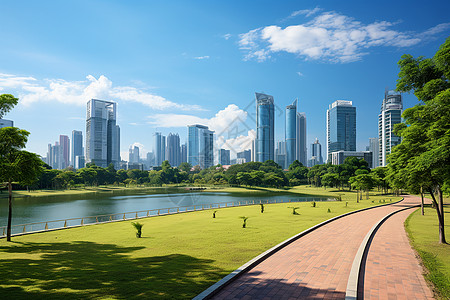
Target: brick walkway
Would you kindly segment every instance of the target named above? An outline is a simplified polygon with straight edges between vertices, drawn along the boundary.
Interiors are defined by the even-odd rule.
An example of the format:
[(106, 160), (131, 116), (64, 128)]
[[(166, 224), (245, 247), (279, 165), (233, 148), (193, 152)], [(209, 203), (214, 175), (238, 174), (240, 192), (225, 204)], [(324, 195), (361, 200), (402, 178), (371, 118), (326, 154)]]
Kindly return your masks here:
[(427, 285), (422, 274), (423, 270), (418, 261), (413, 250), (409, 245), (408, 237), (404, 229), (404, 221), (414, 210), (410, 209), (405, 211), (397, 213), (391, 217), (380, 227), (371, 243), (367, 257), (364, 281), (364, 300), (383, 299), (433, 299), (433, 293)]
[[(247, 272), (243, 274), (217, 294), (213, 299), (344, 299), (349, 273), (356, 253), (362, 241), (373, 225), (390, 212), (403, 208), (407, 205), (419, 204), (417, 198), (406, 198), (402, 203), (372, 209), (351, 215), (337, 220), (326, 225), (303, 237), (277, 252)], [(410, 249), (407, 239), (402, 246)], [(413, 210), (407, 210), (410, 214)]]

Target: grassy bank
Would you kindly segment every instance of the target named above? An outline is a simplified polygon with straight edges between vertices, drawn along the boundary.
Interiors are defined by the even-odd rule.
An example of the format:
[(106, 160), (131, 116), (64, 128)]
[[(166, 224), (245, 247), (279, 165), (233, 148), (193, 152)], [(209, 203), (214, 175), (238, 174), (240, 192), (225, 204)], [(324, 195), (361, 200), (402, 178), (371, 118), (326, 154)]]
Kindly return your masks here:
[[(219, 209), (216, 214), (216, 219), (212, 218), (212, 211), (204, 211), (143, 219), (138, 221), (144, 224), (142, 238), (137, 240), (130, 221), (96, 225), (51, 232), (14, 237), (12, 243), (7, 243), (4, 239), (0, 240), (0, 273), (2, 277), (0, 284), (0, 293), (5, 299), (38, 298), (53, 299), (108, 298), (117, 299), (140, 298), (191, 298), (247, 261), (276, 244), (314, 225), (332, 217), (354, 210), (379, 204), (380, 199), (389, 201), (389, 197), (375, 196), (370, 200), (354, 201), (330, 202), (318, 202), (315, 208), (309, 203), (270, 204), (265, 206), (265, 212), (261, 215), (259, 205), (253, 206)], [(248, 216), (247, 228), (243, 229), (241, 216)], [(290, 206), (299, 207), (299, 215), (293, 215)], [(354, 193), (349, 193), (348, 197), (355, 199)]]
[[(405, 223), (405, 226), (413, 246), (420, 256), (424, 265), (428, 270), (428, 274), (425, 275), (426, 279), (435, 286), (437, 294), (443, 299), (450, 299), (450, 245), (439, 244), (438, 222), (435, 209), (428, 206), (425, 209), (425, 215), (422, 216), (419, 209), (409, 216)], [(450, 242), (450, 220), (447, 216), (445, 230), (447, 242)], [(448, 216), (450, 213), (449, 201), (447, 201), (447, 206), (444, 207), (445, 214)]]

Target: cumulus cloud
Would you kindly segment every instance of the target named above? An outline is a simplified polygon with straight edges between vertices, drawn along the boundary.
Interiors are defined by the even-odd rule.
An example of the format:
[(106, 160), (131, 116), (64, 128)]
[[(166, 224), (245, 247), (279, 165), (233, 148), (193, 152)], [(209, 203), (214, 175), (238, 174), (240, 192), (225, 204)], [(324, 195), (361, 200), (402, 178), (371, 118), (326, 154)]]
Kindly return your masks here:
[[(424, 38), (442, 32), (450, 27), (450, 23), (440, 24), (422, 33), (402, 32), (392, 29), (395, 24), (387, 21), (374, 22), (366, 25), (350, 17), (332, 11), (318, 14), (310, 21), (302, 24), (288, 26), (284, 28), (274, 25), (258, 28), (239, 35), (239, 47), (245, 53), (244, 60), (254, 59), (258, 61), (263, 61), (269, 59), (273, 53), (284, 52), (295, 54), (306, 60), (319, 60), (344, 63), (359, 60), (368, 53), (368, 49), (377, 46), (408, 47), (420, 43)], [(294, 12), (291, 16), (301, 15), (310, 16), (319, 12), (319, 7), (312, 10), (302, 10)]]
[(226, 150), (233, 148), (236, 152), (251, 148), (251, 139), (254, 138), (254, 131), (246, 124), (248, 113), (234, 104), (230, 104), (225, 108), (216, 113), (214, 117), (210, 118), (201, 118), (193, 115), (177, 114), (157, 114), (149, 116), (149, 123), (157, 127), (162, 128), (185, 127), (188, 125), (198, 124), (208, 126), (210, 130), (215, 131), (216, 137), (216, 144), (218, 148), (225, 147)]
[(203, 110), (199, 105), (186, 105), (173, 102), (161, 96), (150, 93), (145, 90), (130, 86), (114, 86), (112, 82), (106, 76), (102, 75), (97, 78), (89, 74), (84, 81), (69, 81), (61, 79), (51, 79), (39, 80), (33, 77), (18, 76), (9, 74), (0, 74), (0, 88), (17, 91), (21, 105), (30, 105), (36, 102), (49, 102), (54, 101), (67, 104), (80, 105), (86, 105), (87, 101), (93, 98), (118, 101), (136, 102), (157, 110), (173, 109), (188, 110)]

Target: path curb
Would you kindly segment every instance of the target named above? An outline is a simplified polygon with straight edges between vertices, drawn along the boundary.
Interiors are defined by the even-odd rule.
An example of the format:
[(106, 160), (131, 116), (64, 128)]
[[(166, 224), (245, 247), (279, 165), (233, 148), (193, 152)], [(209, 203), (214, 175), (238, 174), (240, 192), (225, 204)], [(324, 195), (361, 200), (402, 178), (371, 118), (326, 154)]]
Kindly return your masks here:
[(369, 207), (354, 211), (341, 215), (332, 218), (320, 223), (301, 232), (267, 250), (261, 254), (257, 256), (229, 274), (193, 298), (193, 300), (198, 300), (209, 299), (215, 295), (239, 276), (264, 260), (275, 253), (298, 239), (315, 230), (323, 226), (336, 220), (352, 214), (375, 208), (391, 205), (399, 203), (405, 199), (403, 198), (399, 201), (395, 202), (372, 207)]
[(363, 240), (355, 256), (351, 269), (348, 280), (345, 297), (345, 300), (358, 300), (358, 292), (362, 292), (358, 290), (358, 284), (361, 278), (362, 274), (361, 269), (362, 271), (363, 261), (365, 257), (367, 257), (371, 242), (375, 235), (378, 230), (385, 221), (393, 215), (399, 212), (413, 208), (421, 206), (419, 205), (414, 205), (390, 213), (385, 216), (372, 227)]

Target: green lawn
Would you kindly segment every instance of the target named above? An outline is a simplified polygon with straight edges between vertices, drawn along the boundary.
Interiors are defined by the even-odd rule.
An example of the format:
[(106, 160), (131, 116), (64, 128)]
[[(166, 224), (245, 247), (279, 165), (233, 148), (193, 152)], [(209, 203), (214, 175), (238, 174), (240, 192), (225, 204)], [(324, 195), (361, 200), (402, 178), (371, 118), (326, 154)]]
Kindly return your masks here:
[[(312, 207), (311, 203), (266, 204), (265, 212), (261, 215), (259, 205), (252, 206), (220, 209), (213, 220), (211, 210), (174, 215), (149, 218), (138, 220), (143, 223), (143, 238), (137, 239), (130, 221), (88, 226), (58, 231), (14, 237), (12, 243), (7, 243), (5, 239), (0, 240), (0, 294), (3, 299), (39, 298), (52, 299), (108, 298), (113, 299), (146, 298), (191, 298), (247, 261), (280, 242), (312, 226), (332, 217), (354, 210), (379, 204), (380, 199), (396, 201), (395, 197), (373, 196), (369, 199), (357, 204), (355, 193), (348, 193), (342, 202), (318, 202), (316, 207)], [(299, 215), (292, 215), (289, 206), (299, 206)], [(241, 216), (248, 216), (247, 228), (242, 228)], [(313, 189), (318, 193), (333, 193), (329, 190), (307, 188), (310, 193)], [(304, 188), (295, 188), (301, 192)]]
[[(439, 239), (438, 222), (435, 209), (429, 206), (425, 208), (425, 215), (422, 216), (419, 209), (409, 216), (405, 223), (406, 228), (413, 245), (421, 257), (424, 264), (429, 271), (426, 276), (427, 280), (431, 281), (436, 288), (439, 295), (444, 299), (450, 299), (450, 244), (438, 244)], [(445, 230), (447, 243), (450, 243), (450, 207), (448, 205), (444, 207), (445, 215)]]

